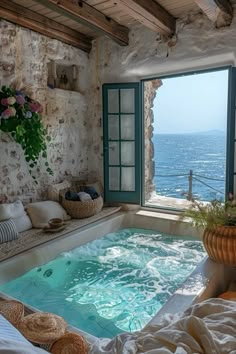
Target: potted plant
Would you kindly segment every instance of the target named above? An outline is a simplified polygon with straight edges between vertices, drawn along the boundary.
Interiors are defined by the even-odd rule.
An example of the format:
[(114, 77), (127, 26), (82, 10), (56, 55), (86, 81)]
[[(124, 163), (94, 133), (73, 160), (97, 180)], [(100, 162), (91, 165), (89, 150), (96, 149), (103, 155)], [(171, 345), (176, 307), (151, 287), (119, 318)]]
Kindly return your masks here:
[(224, 202), (218, 200), (214, 200), (210, 202), (193, 202), (192, 208), (184, 212), (181, 218), (186, 217), (190, 217), (192, 221), (192, 224), (198, 228), (203, 228), (203, 244), (210, 258), (216, 262), (234, 266), (236, 266), (236, 201), (231, 193), (228, 200)]
[[(15, 141), (20, 144), (24, 152), (25, 158), (29, 166), (29, 171), (32, 175), (32, 170), (37, 164), (40, 154), (46, 160), (45, 162), (46, 170), (51, 176), (53, 173), (47, 161), (46, 141), (50, 141), (50, 137), (46, 133), (41, 120), (42, 106), (23, 92), (10, 87), (4, 86), (0, 89), (0, 130), (10, 134)], [(32, 176), (37, 184), (36, 178), (33, 174)]]

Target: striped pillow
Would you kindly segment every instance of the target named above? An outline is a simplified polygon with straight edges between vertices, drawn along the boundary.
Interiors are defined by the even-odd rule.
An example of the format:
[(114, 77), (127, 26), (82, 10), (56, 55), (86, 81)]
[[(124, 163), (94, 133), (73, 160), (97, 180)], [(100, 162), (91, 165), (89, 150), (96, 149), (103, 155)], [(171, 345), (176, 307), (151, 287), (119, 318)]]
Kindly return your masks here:
[(9, 220), (1, 222), (0, 223), (0, 243), (9, 242), (7, 241), (15, 240), (18, 238), (18, 234), (15, 223), (10, 219)]

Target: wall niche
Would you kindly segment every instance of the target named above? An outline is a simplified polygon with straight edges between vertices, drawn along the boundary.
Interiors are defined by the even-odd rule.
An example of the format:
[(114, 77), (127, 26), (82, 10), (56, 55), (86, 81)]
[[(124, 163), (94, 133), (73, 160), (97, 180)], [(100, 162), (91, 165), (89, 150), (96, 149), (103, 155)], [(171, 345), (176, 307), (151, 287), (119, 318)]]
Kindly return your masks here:
[(78, 71), (79, 73), (79, 68), (78, 66), (73, 64), (73, 65), (64, 64), (60, 62), (50, 61), (48, 64), (48, 78), (47, 83), (48, 87), (52, 89), (57, 88), (65, 90), (75, 91), (80, 92), (79, 87), (79, 78)]

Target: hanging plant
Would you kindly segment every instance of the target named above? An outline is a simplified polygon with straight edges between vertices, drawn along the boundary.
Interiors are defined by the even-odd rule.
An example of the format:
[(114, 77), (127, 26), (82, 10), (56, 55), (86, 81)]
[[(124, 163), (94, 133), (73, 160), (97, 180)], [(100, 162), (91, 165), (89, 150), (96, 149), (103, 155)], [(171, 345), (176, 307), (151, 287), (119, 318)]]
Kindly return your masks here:
[[(2, 86), (0, 93), (0, 130), (9, 133), (16, 142), (20, 144), (24, 152), (25, 158), (29, 166), (30, 173), (32, 174), (32, 170), (37, 164), (40, 154), (46, 160), (45, 162), (46, 170), (49, 175), (54, 175), (47, 161), (46, 141), (51, 141), (50, 137), (46, 135), (46, 132), (41, 121), (42, 106), (36, 101), (35, 101), (21, 91), (18, 91), (11, 87)], [(32, 176), (36, 181), (36, 176)]]

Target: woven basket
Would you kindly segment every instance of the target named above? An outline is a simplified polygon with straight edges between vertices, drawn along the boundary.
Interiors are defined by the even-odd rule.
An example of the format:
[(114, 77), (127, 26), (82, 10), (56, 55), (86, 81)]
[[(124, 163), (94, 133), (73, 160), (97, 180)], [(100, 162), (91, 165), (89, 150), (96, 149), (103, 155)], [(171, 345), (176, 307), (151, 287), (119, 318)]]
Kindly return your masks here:
[(21, 302), (14, 300), (2, 300), (4, 301), (0, 301), (0, 314), (2, 315), (10, 322), (15, 326), (18, 326), (24, 315), (24, 306)]
[(236, 227), (232, 226), (218, 226), (213, 229), (206, 228), (203, 234), (203, 243), (206, 250), (210, 258), (216, 262), (221, 263), (232, 266), (236, 266)]
[(87, 343), (83, 337), (78, 334), (70, 332), (68, 332), (56, 341), (54, 342), (50, 348), (50, 353), (55, 354), (87, 354), (89, 350), (88, 344)]
[(99, 196), (99, 197), (93, 200), (79, 201), (70, 201), (63, 198), (62, 199), (61, 203), (63, 207), (71, 217), (76, 219), (85, 218), (92, 216), (100, 212), (103, 206), (103, 200), (101, 196)]

